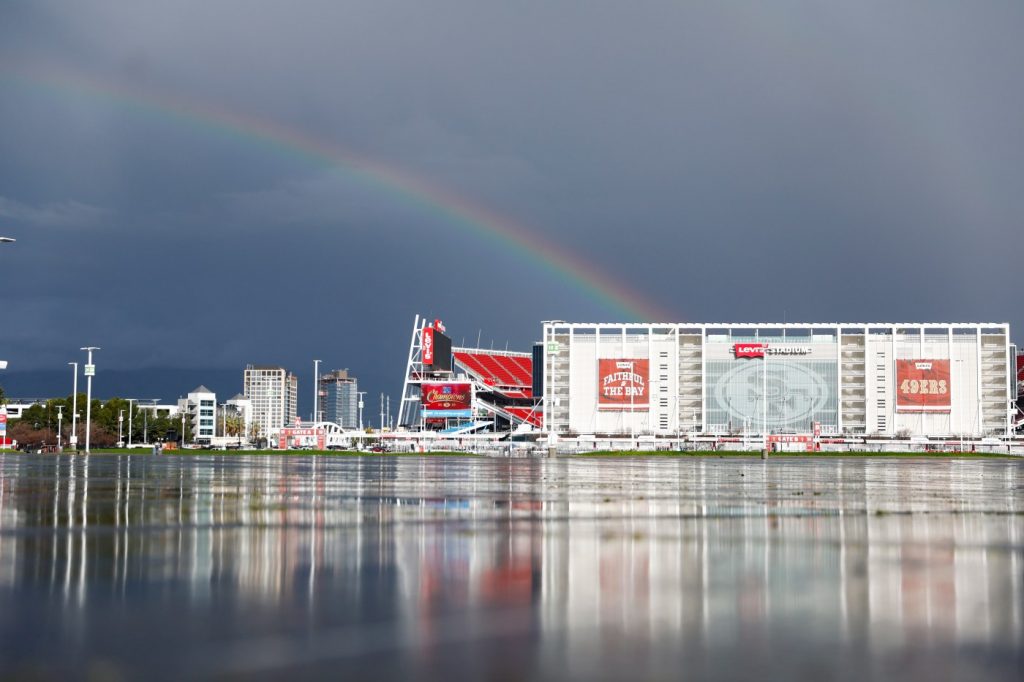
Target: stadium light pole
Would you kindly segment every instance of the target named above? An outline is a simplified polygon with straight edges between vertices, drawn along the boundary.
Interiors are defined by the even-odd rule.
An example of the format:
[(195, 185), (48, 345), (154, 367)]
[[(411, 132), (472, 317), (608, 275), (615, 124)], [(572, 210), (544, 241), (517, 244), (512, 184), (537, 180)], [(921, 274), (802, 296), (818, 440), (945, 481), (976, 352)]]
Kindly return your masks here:
[(315, 359), (314, 362), (314, 392), (313, 415), (313, 420), (314, 424), (318, 421), (319, 411), (319, 366), (323, 360)]
[(69, 440), (70, 444), (75, 446), (75, 450), (77, 450), (77, 420), (78, 416), (77, 407), (77, 390), (78, 362), (69, 362), (66, 364), (74, 366), (73, 383), (73, 395), (72, 418), (72, 432)]
[(79, 349), (87, 352), (87, 363), (85, 366), (85, 374), (87, 378), (86, 432), (85, 449), (85, 455), (90, 454), (91, 418), (91, 390), (92, 378), (95, 373), (95, 366), (92, 362), (92, 356), (93, 352), (101, 349), (98, 347), (83, 347)]

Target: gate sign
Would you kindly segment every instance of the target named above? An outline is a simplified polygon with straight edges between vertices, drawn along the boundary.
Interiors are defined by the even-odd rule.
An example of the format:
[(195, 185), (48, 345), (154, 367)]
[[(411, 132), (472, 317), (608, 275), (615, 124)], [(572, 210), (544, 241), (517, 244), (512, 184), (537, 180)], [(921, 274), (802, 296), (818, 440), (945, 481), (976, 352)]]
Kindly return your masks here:
[(908, 359), (896, 361), (896, 406), (898, 411), (926, 411), (949, 412), (951, 408), (950, 360), (946, 359)]
[(599, 359), (598, 376), (598, 407), (602, 409), (615, 410), (648, 409), (649, 403), (648, 381), (649, 375), (649, 359)]
[(306, 447), (310, 448), (314, 447), (319, 450), (324, 450), (326, 445), (326, 430), (319, 428), (291, 428), (285, 427), (280, 430), (279, 435), (279, 449), (285, 449)]

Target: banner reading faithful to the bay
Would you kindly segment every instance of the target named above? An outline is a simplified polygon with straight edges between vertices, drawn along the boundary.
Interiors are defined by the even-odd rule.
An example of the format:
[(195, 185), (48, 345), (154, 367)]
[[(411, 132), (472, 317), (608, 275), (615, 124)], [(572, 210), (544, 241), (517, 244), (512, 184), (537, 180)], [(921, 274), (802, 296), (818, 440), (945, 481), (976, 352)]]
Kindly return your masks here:
[(599, 409), (638, 410), (647, 410), (649, 403), (648, 381), (649, 375), (649, 359), (599, 359), (598, 376), (598, 405)]
[(928, 411), (949, 412), (951, 407), (950, 361), (946, 359), (909, 359), (896, 361), (896, 406), (899, 411)]

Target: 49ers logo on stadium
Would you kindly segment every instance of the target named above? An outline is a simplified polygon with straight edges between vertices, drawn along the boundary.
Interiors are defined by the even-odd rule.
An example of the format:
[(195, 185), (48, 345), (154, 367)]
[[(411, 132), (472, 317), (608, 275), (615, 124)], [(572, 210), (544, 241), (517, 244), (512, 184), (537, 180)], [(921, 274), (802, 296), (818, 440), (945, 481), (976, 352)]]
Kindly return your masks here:
[(812, 348), (808, 346), (784, 345), (772, 345), (765, 343), (737, 343), (733, 345), (734, 356), (737, 358), (762, 358), (768, 355), (808, 355), (812, 353)]

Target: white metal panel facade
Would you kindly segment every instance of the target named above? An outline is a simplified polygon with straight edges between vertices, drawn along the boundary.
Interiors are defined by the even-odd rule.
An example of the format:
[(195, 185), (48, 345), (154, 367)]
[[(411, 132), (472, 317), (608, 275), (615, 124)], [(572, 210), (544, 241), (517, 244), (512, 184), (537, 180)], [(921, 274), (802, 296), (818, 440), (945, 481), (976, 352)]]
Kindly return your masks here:
[[(960, 435), (1006, 435), (1010, 428), (1013, 366), (1007, 324), (977, 323), (673, 324), (575, 324), (548, 321), (544, 325), (544, 373), (545, 431), (561, 434), (672, 435), (683, 433), (807, 433), (816, 425), (824, 436), (832, 434), (946, 437)], [(647, 360), (648, 370), (645, 405), (611, 409), (601, 403), (598, 370), (600, 360)], [(918, 380), (906, 378), (913, 368), (931, 370), (947, 372), (939, 383), (931, 379), (932, 396), (918, 396)], [(920, 381), (920, 393), (928, 393), (928, 380)], [(910, 399), (925, 401), (924, 406), (907, 404)]]

